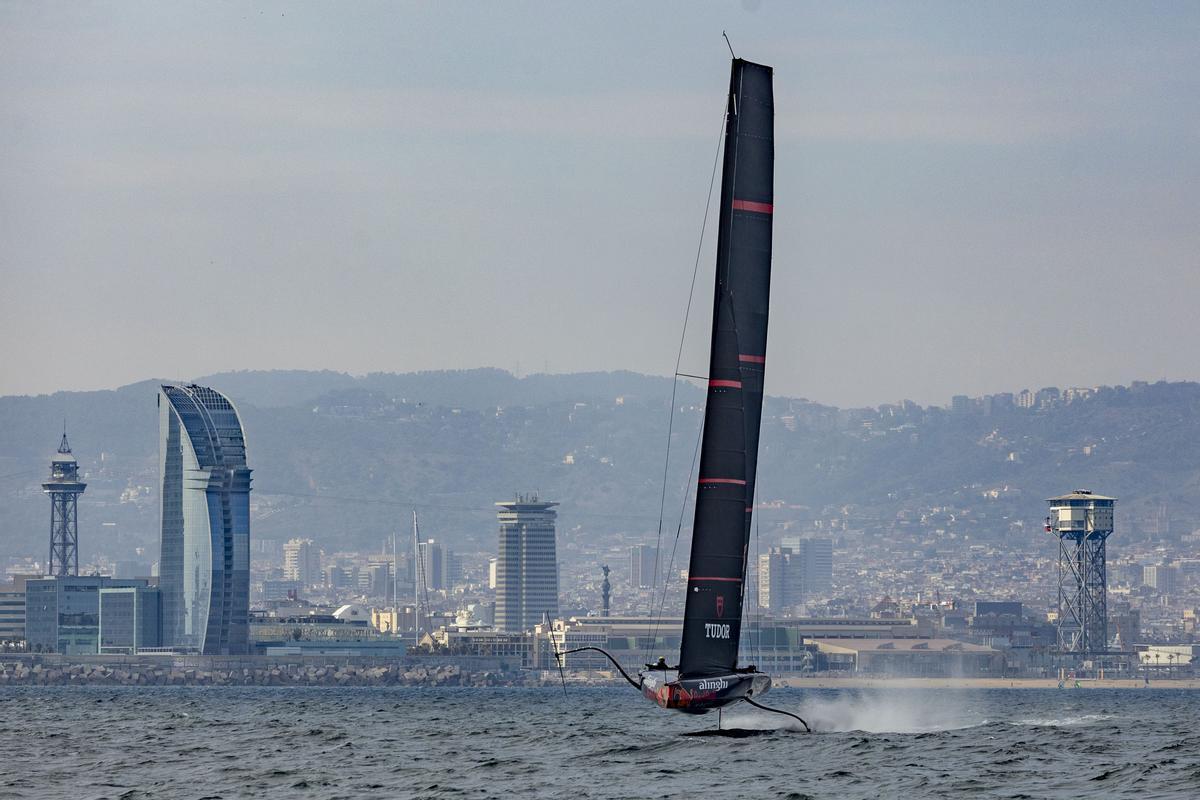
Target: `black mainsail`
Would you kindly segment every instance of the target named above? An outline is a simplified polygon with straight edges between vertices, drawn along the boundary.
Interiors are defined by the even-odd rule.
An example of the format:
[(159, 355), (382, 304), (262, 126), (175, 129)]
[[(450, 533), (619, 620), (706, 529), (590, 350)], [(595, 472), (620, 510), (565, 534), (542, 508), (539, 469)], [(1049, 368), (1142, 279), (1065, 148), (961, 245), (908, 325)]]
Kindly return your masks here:
[(757, 463), (767, 337), (773, 210), (774, 112), (771, 68), (736, 58), (733, 62), (726, 119), (709, 377), (679, 670), (681, 680), (727, 674), (736, 670), (745, 586)]
[(738, 669), (737, 663), (757, 467), (767, 336), (773, 212), (773, 101), (772, 68), (734, 58), (726, 117), (708, 393), (703, 433), (680, 662), (671, 667), (663, 657), (632, 678), (612, 654), (592, 645), (554, 653), (561, 666), (564, 655), (589, 650), (602, 652), (628, 682), (661, 707), (698, 715), (739, 702), (794, 718), (809, 729), (798, 715), (762, 705), (758, 700), (771, 686), (770, 677), (752, 667)]

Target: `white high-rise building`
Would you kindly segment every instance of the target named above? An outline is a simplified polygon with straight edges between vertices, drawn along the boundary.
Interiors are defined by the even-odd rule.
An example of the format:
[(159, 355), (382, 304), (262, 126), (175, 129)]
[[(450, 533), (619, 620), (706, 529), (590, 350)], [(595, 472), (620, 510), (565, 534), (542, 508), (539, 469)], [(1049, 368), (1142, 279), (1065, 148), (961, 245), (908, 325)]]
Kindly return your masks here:
[(322, 571), (320, 554), (311, 539), (294, 538), (283, 545), (284, 561), (284, 579), (297, 581), (303, 586), (308, 587), (322, 582)]
[(535, 495), (517, 495), (515, 501), (496, 503), (499, 525), (498, 553), (496, 571), (496, 627), (502, 631), (513, 632), (527, 630), (542, 621), (543, 615), (548, 614), (553, 618), (558, 612), (558, 578), (555, 527), (557, 503), (542, 501)]

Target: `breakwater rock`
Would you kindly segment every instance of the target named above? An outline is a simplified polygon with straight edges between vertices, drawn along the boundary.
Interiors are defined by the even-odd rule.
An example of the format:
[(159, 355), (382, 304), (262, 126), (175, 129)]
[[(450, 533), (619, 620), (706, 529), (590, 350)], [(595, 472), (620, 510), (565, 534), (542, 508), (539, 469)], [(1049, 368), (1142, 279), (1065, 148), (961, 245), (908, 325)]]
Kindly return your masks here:
[(537, 680), (520, 673), (466, 670), (457, 665), (425, 665), (403, 664), (376, 665), (334, 664), (271, 664), (203, 667), (166, 663), (103, 664), (93, 663), (45, 663), (18, 661), (0, 663), (0, 686), (12, 685), (64, 686), (69, 685), (146, 686), (468, 686), (479, 687), (536, 684)]

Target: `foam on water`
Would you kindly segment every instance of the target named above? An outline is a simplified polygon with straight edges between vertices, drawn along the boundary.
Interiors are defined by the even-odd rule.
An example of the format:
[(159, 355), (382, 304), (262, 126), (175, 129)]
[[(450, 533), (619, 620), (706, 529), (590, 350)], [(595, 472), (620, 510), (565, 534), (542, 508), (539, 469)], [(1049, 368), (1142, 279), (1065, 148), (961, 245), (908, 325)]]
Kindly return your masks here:
[(1012, 724), (1037, 727), (1061, 727), (1086, 725), (1111, 719), (1114, 715), (1108, 714), (1082, 714), (1084, 715), (1067, 716), (1059, 718), (1034, 718), (1014, 720)]
[[(988, 719), (968, 708), (962, 696), (954, 692), (934, 697), (927, 694), (902, 691), (860, 691), (841, 693), (837, 695), (807, 698), (797, 707), (775, 703), (780, 709), (793, 712), (804, 718), (815, 732), (922, 733), (963, 729), (985, 724)], [(752, 710), (743, 706), (724, 715), (724, 726), (751, 729), (802, 730), (801, 726), (785, 717)], [(766, 700), (769, 705), (773, 697)]]
[(790, 733), (788, 718), (744, 707), (723, 715), (725, 727), (759, 728), (763, 735), (689, 737), (682, 734), (716, 728), (715, 714), (698, 717), (665, 712), (624, 688), (538, 689), (202, 687), (0, 687), (0, 732), (8, 748), (0, 764), (0, 797), (28, 800), (48, 798), (221, 798), (370, 797), (474, 798), (519, 797), (523, 800), (641, 800), (656, 797), (876, 800), (881, 797), (1033, 797), (1057, 800), (1091, 797), (1143, 800), (1148, 796), (1194, 800), (1200, 779), (1200, 738), (1195, 725), (1195, 694), (1183, 691), (803, 690), (779, 687), (763, 700), (809, 719), (817, 734)]

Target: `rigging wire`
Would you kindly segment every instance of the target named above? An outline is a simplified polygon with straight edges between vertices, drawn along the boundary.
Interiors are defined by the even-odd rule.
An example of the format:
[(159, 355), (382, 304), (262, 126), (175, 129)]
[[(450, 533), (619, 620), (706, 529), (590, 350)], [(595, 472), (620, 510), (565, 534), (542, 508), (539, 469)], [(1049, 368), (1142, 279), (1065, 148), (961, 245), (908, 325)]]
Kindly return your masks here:
[(647, 643), (647, 650), (651, 643), (656, 642), (664, 608), (667, 591), (669, 587), (669, 577), (673, 567), (689, 497), (691, 493), (690, 486), (696, 483), (690, 479), (695, 472), (703, 434), (703, 425), (696, 438), (697, 439), (691, 464), (688, 474), (689, 480), (688, 489), (685, 491), (680, 510), (670, 558), (664, 578), (663, 588), (657, 612), (654, 616), (654, 624), (652, 630), (652, 634)]
[[(760, 514), (752, 512), (754, 521), (755, 553), (754, 569), (755, 627), (757, 634), (757, 645), (752, 644), (752, 651), (755, 656), (755, 664), (762, 664), (763, 644), (761, 582), (761, 563)], [(756, 479), (752, 508), (756, 508), (759, 487)], [(747, 565), (747, 573), (749, 573), (749, 565)]]
[[(681, 362), (686, 339), (687, 328), (694, 297), (694, 293), (712, 202), (713, 191), (721, 154), (725, 130), (726, 114), (723, 110), (721, 125), (707, 195), (701, 229), (694, 262), (683, 324), (674, 369), (667, 437), (656, 539), (654, 569), (651, 591), (651, 605), (649, 610), (654, 613), (653, 599), (657, 591), (661, 565), (662, 532), (669, 471), (672, 437)], [(654, 634), (644, 645), (643, 661), (657, 637), (657, 622)], [(663, 603), (670, 566), (663, 578), (664, 590)], [(679, 534), (678, 528), (674, 543), (677, 547)], [(685, 490), (685, 506), (689, 491)], [(675, 549), (673, 545), (672, 558), (673, 563)]]
[[(565, 680), (565, 674), (564, 665), (565, 653), (560, 653), (557, 643), (554, 638), (554, 632), (551, 623), (548, 627), (547, 634), (551, 644), (559, 672), (564, 698), (567, 697), (567, 690)], [(564, 632), (564, 643), (565, 641), (565, 630)]]
[[(432, 639), (433, 634), (432, 625), (432, 613), (428, 590), (428, 582), (424, 567), (425, 559), (420, 551), (419, 530), (416, 513), (414, 508), (414, 550), (415, 568), (414, 575), (416, 602), (414, 609), (414, 627), (418, 627), (422, 603), (425, 611), (426, 630)], [(430, 561), (432, 567), (432, 554), (428, 546), (426, 552), (430, 554)]]
[[(710, 206), (711, 204), (711, 193), (715, 180), (717, 164), (717, 160), (720, 156), (722, 150), (721, 145), (723, 139), (726, 126), (729, 122), (729, 117), (730, 109), (728, 106), (723, 116), (722, 131), (722, 136), (718, 141), (718, 147), (717, 156), (714, 162), (712, 178), (710, 180)], [(733, 122), (735, 128), (734, 133), (735, 138), (740, 130), (740, 118), (737, 118), (736, 99), (741, 93), (741, 83), (739, 82), (737, 92), (732, 94), (729, 100), (733, 103), (732, 112), (735, 116)], [(680, 535), (683, 518), (683, 513), (686, 506), (687, 497), (690, 492), (690, 485), (688, 489), (685, 493), (683, 505), (672, 551), (672, 566)], [(723, 176), (723, 180), (728, 177), (731, 186), (736, 186), (737, 164), (737, 150), (735, 146), (732, 153), (733, 157), (730, 172)], [(727, 244), (726, 271), (728, 271), (732, 262), (732, 236)], [(665, 600), (669, 573), (664, 578), (664, 584), (662, 596), (662, 600), (658, 617), (661, 618), (661, 610), (665, 604)], [(692, 469), (695, 469), (695, 460), (699, 453), (701, 443), (703, 436), (703, 423), (701, 429), (701, 435), (697, 441), (696, 450), (694, 454)], [(745, 590), (745, 565), (743, 565), (743, 580), (740, 598), (744, 606)], [(654, 628), (654, 638), (656, 641), (659, 624), (656, 620)], [(690, 309), (692, 299), (689, 294), (688, 309)], [(718, 271), (717, 280), (720, 286), (721, 276)], [(699, 247), (696, 264), (698, 270), (699, 256)], [(707, 221), (708, 207), (706, 206), (705, 222)], [(718, 268), (719, 270), (720, 257), (718, 252)], [(694, 290), (695, 273), (693, 276), (693, 292)], [(680, 356), (682, 352), (682, 340), (681, 338)], [(672, 407), (672, 417), (674, 413), (674, 401)], [(736, 337), (736, 322), (735, 320), (734, 331)], [(676, 368), (677, 373), (679, 368), (677, 363)], [(664, 481), (664, 496), (665, 494), (665, 479)], [(714, 327), (717, 324), (714, 318)], [(668, 452), (668, 462), (669, 460), (669, 450)], [(691, 474), (689, 470), (689, 479)]]

